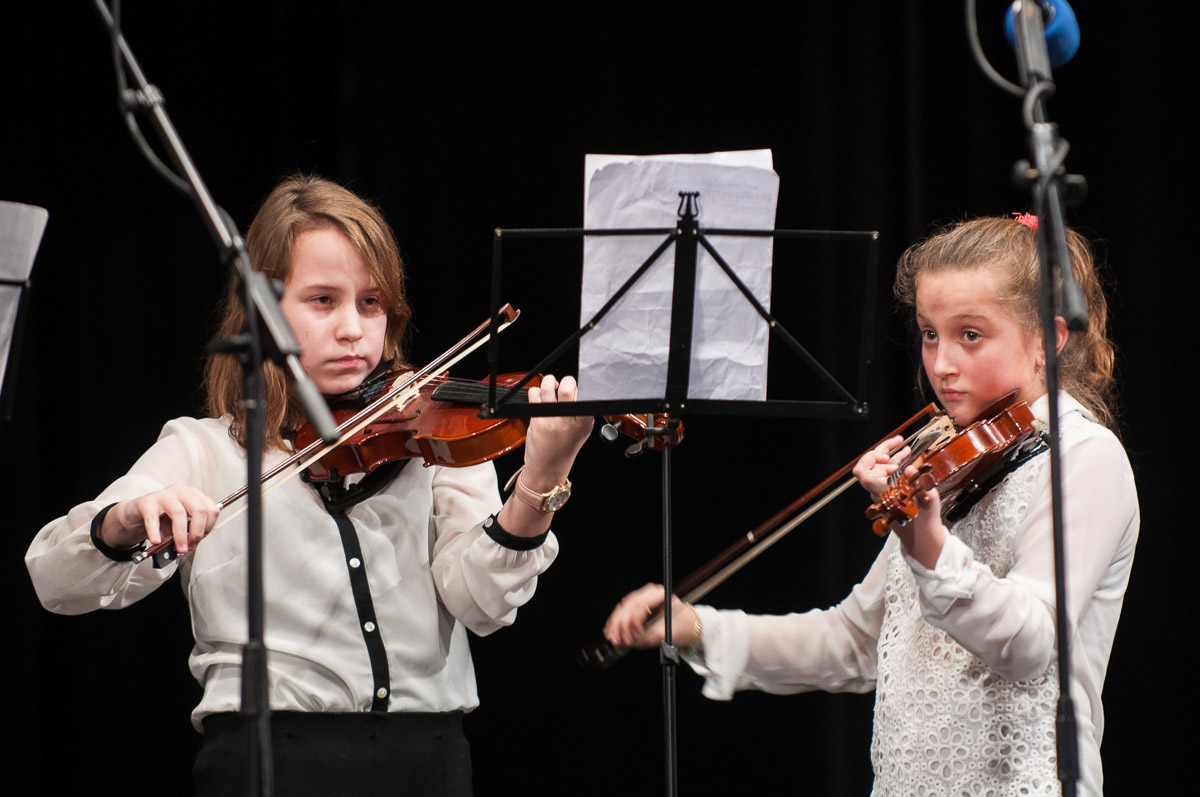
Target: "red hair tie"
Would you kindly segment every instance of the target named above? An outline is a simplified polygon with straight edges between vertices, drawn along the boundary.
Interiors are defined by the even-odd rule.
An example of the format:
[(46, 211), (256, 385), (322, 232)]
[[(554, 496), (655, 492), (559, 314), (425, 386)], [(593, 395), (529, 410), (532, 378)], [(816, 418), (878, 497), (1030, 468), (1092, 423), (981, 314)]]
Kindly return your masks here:
[(1038, 229), (1038, 218), (1035, 214), (1013, 212), (1012, 215), (1015, 221), (1035, 231)]

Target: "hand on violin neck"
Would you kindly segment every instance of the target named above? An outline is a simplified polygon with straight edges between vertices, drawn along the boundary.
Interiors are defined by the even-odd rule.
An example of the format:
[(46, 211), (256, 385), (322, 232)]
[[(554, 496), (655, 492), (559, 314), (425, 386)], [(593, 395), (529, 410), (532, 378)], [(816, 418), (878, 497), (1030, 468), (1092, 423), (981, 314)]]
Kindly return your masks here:
[[(566, 481), (575, 458), (591, 431), (594, 419), (590, 416), (545, 416), (532, 418), (526, 435), (524, 465), (520, 478), (524, 487), (536, 493), (547, 493)], [(508, 498), (498, 517), (501, 526), (514, 536), (531, 537), (540, 535), (549, 528), (553, 512), (539, 510), (519, 498), (514, 491)], [(541, 379), (540, 386), (529, 390), (528, 401), (533, 404), (575, 401), (577, 394), (576, 380), (568, 375), (560, 383), (550, 374)]]
[(906, 553), (930, 571), (935, 568), (945, 542), (946, 531), (941, 519), (940, 496), (931, 476), (924, 474), (919, 475), (915, 467), (909, 466), (905, 471), (905, 478), (911, 481), (916, 489), (914, 496), (918, 514), (907, 524), (892, 523), (891, 530), (899, 539)]
[(104, 543), (116, 549), (132, 548), (148, 538), (155, 545), (166, 538), (172, 539), (177, 552), (184, 553), (193, 548), (214, 526), (220, 510), (214, 501), (194, 487), (178, 483), (137, 498), (119, 502), (105, 516), (98, 534)]
[(892, 450), (903, 443), (904, 439), (902, 435), (897, 435), (882, 442), (873, 449), (865, 453), (851, 472), (859, 482), (871, 495), (873, 502), (878, 502), (883, 492), (888, 486), (888, 479), (899, 467), (910, 452), (910, 447), (904, 446), (893, 454)]
[[(593, 420), (592, 416), (544, 416), (531, 419), (526, 439), (523, 480), (526, 486), (539, 492), (549, 490), (566, 479), (576, 456), (592, 430)], [(550, 374), (541, 379), (540, 387), (530, 388), (527, 398), (531, 404), (566, 402), (576, 401), (578, 390), (576, 380), (568, 375), (560, 383)]]

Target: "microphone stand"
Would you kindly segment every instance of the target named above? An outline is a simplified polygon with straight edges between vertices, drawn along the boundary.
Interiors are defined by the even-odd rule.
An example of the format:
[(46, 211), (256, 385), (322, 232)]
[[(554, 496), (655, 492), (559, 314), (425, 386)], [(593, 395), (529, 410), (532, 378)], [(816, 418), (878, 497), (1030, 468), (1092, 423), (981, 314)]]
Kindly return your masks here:
[(180, 186), (178, 174), (169, 174), (168, 179), (192, 198), (218, 248), (223, 262), (237, 269), (243, 283), (247, 332), (216, 344), (213, 350), (236, 354), (244, 370), (243, 405), (246, 416), (247, 485), (261, 485), (247, 492), (247, 604), (248, 640), (243, 652), (241, 715), (252, 729), (248, 746), (249, 794), (269, 797), (273, 792), (266, 654), (263, 638), (262, 529), (262, 472), (264, 409), (261, 369), (265, 354), (292, 376), (298, 398), (323, 439), (330, 443), (337, 442), (336, 425), (318, 390), (299, 364), (300, 349), (279, 308), (276, 289), (264, 274), (253, 270), (243, 242), (228, 214), (217, 205), (209, 193), (166, 112), (162, 93), (148, 82), (118, 27), (119, 11), (111, 15), (103, 0), (92, 0), (108, 31), (116, 51), (135, 81), (136, 89), (122, 91), (120, 100), (124, 111), (139, 110), (149, 117), (165, 149), (186, 183)]
[[(1058, 136), (1057, 126), (1046, 121), (1045, 98), (1054, 92), (1041, 6), (1031, 0), (1017, 0), (1013, 7), (1015, 38), (1021, 82), (1026, 90), (1023, 108), (1032, 161), (1017, 163), (1016, 174), (1020, 182), (1029, 187), (1038, 221), (1037, 238), (1042, 273), (1040, 311), (1042, 316), (1049, 412), (1051, 488), (1055, 573), (1057, 640), (1060, 695), (1056, 715), (1057, 767), (1064, 797), (1074, 797), (1079, 776), (1078, 733), (1075, 707), (1071, 695), (1070, 628), (1067, 601), (1058, 404), (1059, 375), (1056, 317), (1063, 316), (1069, 331), (1084, 331), (1088, 324), (1086, 302), (1070, 268), (1063, 211), (1065, 203), (1078, 204), (1086, 195), (1086, 182), (1081, 176), (1065, 174), (1063, 164), (1069, 145)], [(1061, 297), (1055, 290), (1056, 283), (1061, 285)]]

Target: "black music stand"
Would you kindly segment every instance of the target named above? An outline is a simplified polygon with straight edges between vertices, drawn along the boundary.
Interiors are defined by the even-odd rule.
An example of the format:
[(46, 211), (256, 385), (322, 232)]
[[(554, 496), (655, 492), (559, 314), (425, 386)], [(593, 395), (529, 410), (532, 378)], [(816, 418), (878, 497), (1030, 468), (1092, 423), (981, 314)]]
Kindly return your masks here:
[[(526, 377), (499, 393), (499, 319), (494, 315), (488, 347), (489, 389), (481, 417), (524, 418), (557, 415), (607, 415), (629, 413), (667, 413), (669, 421), (659, 427), (649, 425), (648, 433), (663, 436), (663, 566), (664, 606), (669, 606), (672, 589), (671, 486), (671, 451), (679, 418), (684, 414), (760, 417), (867, 418), (869, 409), (864, 399), (874, 336), (878, 232), (700, 228), (697, 208), (698, 192), (681, 192), (675, 227), (619, 229), (549, 228), (537, 229), (495, 229), (493, 243), (492, 308), (501, 306), (502, 249), (505, 238), (582, 238), (586, 236), (665, 236), (659, 245), (594, 315), (539, 362)], [(862, 306), (864, 315), (857, 398), (838, 382), (755, 297), (709, 239), (718, 236), (865, 242), (868, 249)], [(613, 399), (547, 404), (510, 403), (511, 399), (538, 373), (561, 356), (592, 330), (660, 258), (674, 244), (674, 277), (666, 388), (662, 398)], [(689, 399), (688, 394), (697, 267), (700, 247), (706, 250), (775, 334), (841, 399), (837, 401)], [(670, 611), (664, 611), (665, 639), (659, 651), (663, 671), (666, 795), (677, 796), (676, 668), (680, 657), (673, 643)]]

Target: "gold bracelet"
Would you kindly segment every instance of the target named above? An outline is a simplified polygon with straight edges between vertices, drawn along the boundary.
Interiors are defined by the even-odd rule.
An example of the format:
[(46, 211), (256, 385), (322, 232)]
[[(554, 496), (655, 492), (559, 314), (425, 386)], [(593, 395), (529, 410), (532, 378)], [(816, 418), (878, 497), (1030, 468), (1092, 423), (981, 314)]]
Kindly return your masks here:
[(694, 652), (699, 652), (703, 648), (702, 631), (702, 622), (699, 614), (691, 603), (683, 601), (683, 605), (692, 611), (695, 618), (694, 633), (696, 642), (690, 646), (690, 650)]

